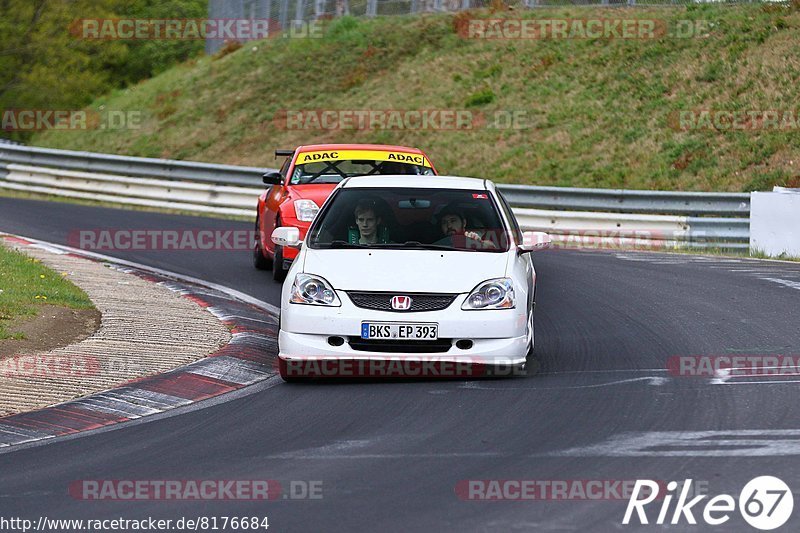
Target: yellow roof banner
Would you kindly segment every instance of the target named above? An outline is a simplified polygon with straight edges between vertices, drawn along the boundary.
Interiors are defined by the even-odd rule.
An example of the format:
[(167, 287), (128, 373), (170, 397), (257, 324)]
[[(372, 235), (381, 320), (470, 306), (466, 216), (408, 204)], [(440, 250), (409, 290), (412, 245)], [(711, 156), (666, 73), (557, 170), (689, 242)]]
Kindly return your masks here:
[(295, 164), (302, 164), (318, 162), (327, 162), (341, 160), (360, 160), (383, 161), (392, 161), (422, 166), (431, 168), (431, 164), (426, 157), (420, 154), (403, 152), (399, 152), (375, 150), (334, 150), (330, 151), (316, 151), (302, 152), (298, 154)]

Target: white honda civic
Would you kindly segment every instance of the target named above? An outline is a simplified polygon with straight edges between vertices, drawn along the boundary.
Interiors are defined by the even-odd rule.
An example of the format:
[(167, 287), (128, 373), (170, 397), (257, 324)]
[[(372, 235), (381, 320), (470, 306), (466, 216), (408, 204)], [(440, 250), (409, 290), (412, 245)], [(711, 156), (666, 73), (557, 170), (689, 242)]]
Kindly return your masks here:
[(300, 247), (282, 289), (279, 343), (279, 366), (283, 379), (310, 376), (379, 375), (388, 368), (376, 362), (423, 361), (414, 371), (442, 372), (442, 367), (424, 366), (428, 363), (476, 363), (487, 366), (506, 365), (523, 368), (534, 342), (533, 317), (536, 275), (529, 251), (549, 247), (550, 239), (546, 233), (521, 231), (509, 205), (490, 180), (440, 176), (384, 176), (355, 176), (342, 181), (323, 205), (302, 243), (297, 228), (281, 226), (271, 234), (277, 245)]

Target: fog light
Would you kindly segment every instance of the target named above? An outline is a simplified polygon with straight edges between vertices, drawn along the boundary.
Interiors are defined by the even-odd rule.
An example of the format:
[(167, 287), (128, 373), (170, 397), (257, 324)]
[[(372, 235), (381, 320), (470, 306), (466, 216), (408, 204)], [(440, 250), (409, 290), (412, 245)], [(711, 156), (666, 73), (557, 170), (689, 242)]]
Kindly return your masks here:
[(344, 340), (342, 337), (336, 336), (330, 336), (332, 337), (328, 337), (328, 341), (329, 345), (336, 347), (342, 346), (344, 344)]
[(462, 350), (467, 350), (471, 349), (473, 345), (473, 341), (471, 340), (467, 340), (463, 339), (456, 342), (456, 347)]

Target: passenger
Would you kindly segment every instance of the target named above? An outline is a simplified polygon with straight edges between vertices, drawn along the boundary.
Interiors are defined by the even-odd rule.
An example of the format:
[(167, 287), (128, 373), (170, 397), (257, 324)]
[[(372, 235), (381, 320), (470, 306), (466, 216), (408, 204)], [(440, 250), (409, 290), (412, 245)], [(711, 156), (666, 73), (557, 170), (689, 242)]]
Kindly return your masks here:
[(467, 223), (466, 218), (460, 210), (452, 206), (447, 206), (438, 214), (438, 219), (439, 227), (444, 237), (435, 243), (458, 248), (481, 249), (497, 249), (497, 245), (493, 242), (489, 240), (483, 240), (477, 232), (467, 230)]
[(365, 200), (358, 203), (354, 210), (355, 220), (356, 227), (349, 230), (348, 235), (348, 241), (352, 244), (385, 244), (390, 242), (388, 227), (384, 224), (381, 216), (377, 213), (374, 201)]
[(408, 164), (394, 161), (385, 161), (378, 166), (380, 170), (379, 174), (386, 175), (411, 175), (416, 174), (414, 167)]

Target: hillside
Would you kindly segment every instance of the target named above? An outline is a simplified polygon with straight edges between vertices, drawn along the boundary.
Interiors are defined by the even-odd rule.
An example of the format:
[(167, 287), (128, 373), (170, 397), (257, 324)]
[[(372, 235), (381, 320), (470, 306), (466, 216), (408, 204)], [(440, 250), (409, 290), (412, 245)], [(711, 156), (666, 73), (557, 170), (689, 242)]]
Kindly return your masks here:
[[(31, 144), (61, 148), (274, 167), (273, 148), (321, 142), (369, 142), (407, 144), (425, 149), (442, 172), (485, 177), (501, 182), (570, 186), (733, 191), (765, 189), (777, 184), (800, 186), (800, 90), (800, 9), (772, 5), (702, 6), (683, 8), (633, 9), (568, 8), (515, 12), (362, 19), (344, 18), (329, 22), (322, 39), (272, 39), (251, 44), (220, 58), (206, 57), (177, 66), (152, 79), (95, 101), (90, 109), (137, 110), (145, 117), (140, 127), (120, 130), (52, 131), (36, 136)], [(457, 33), (470, 18), (492, 16), (550, 19), (656, 19), (669, 33), (692, 27), (702, 29), (690, 38), (622, 39), (464, 39)], [(463, 110), (489, 117), (524, 113), (524, 128), (423, 129), (345, 130), (285, 129), (284, 110)], [(747, 121), (741, 130), (679, 127), (681, 111), (781, 112), (778, 124)]]

